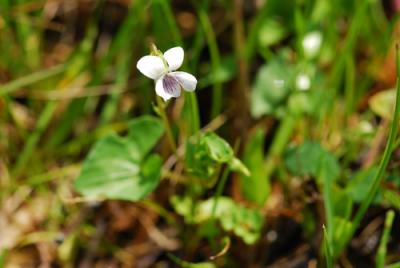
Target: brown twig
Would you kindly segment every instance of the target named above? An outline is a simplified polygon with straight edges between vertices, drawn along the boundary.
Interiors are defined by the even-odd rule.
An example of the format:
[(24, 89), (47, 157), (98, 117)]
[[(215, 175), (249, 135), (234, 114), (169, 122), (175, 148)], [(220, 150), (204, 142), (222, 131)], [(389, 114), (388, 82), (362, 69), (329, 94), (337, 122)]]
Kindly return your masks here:
[(242, 9), (243, 11), (243, 0), (234, 0), (234, 38), (235, 50), (236, 58), (239, 70), (237, 87), (235, 91), (235, 95), (237, 115), (234, 124), (235, 129), (239, 130), (242, 142), (246, 140), (246, 135), (249, 123), (249, 98), (248, 94), (249, 90), (249, 71), (248, 62), (245, 53), (245, 41)]

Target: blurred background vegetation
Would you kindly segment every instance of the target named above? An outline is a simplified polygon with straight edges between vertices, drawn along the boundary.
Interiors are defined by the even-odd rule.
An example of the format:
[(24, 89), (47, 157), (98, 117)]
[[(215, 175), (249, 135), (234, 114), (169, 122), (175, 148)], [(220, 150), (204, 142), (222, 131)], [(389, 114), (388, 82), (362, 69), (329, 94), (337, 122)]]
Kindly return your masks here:
[[(400, 261), (400, 168), (400, 140), (394, 136), (388, 155), (384, 151), (392, 125), (396, 79), (395, 44), (400, 41), (400, 1), (395, 0), (107, 0), (0, 0), (0, 267), (197, 267), (215, 267), (314, 267), (325, 267), (325, 259), (334, 258), (337, 267), (382, 267)], [(130, 119), (145, 114), (154, 114), (154, 84), (136, 70), (137, 59), (148, 54), (152, 41), (163, 51), (181, 45), (185, 51), (184, 68), (198, 78), (197, 96), (201, 126), (215, 131), (230, 143), (251, 172), (250, 176), (230, 174), (222, 193), (244, 207), (255, 209), (263, 216), (256, 241), (235, 231), (224, 235), (203, 235), (214, 227), (186, 224), (178, 208), (182, 202), (170, 199), (182, 190), (180, 183), (170, 179), (162, 180), (155, 192), (142, 201), (87, 201), (74, 190), (73, 183), (90, 148), (96, 141), (112, 132), (126, 133)], [(188, 120), (185, 96), (169, 104), (168, 113), (176, 129), (180, 129), (178, 140), (187, 138)], [(166, 159), (169, 154), (164, 138), (155, 149)], [(211, 186), (202, 197), (212, 197), (218, 190)], [(376, 183), (378, 195), (369, 194)], [(323, 223), (328, 227), (324, 238)]]

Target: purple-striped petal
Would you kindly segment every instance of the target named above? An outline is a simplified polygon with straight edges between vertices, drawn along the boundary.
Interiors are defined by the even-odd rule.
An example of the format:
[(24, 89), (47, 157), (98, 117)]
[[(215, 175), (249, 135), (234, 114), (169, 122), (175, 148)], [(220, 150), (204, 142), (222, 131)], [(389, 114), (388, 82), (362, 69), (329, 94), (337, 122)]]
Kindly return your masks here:
[(156, 93), (166, 101), (173, 97), (177, 98), (178, 97), (180, 96), (181, 92), (181, 86), (178, 81), (174, 76), (167, 74), (157, 80), (156, 85)]

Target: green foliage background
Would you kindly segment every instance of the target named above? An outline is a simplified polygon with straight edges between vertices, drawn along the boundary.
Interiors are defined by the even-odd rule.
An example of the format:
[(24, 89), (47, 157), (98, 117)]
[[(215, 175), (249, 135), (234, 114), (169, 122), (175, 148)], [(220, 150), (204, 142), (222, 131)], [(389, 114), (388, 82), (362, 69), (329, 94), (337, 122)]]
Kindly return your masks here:
[[(399, 235), (400, 184), (398, 124), (400, 111), (398, 82), (400, 57), (394, 45), (400, 42), (399, 1), (359, 0), (271, 0), (265, 1), (225, 0), (211, 1), (151, 0), (84, 0), (0, 0), (0, 267), (312, 267), (399, 267)], [(166, 103), (157, 102), (153, 82), (140, 74), (135, 65), (139, 58), (148, 54), (152, 42), (162, 51), (179, 45), (185, 49), (185, 59), (182, 69), (195, 75), (198, 80), (197, 90)]]

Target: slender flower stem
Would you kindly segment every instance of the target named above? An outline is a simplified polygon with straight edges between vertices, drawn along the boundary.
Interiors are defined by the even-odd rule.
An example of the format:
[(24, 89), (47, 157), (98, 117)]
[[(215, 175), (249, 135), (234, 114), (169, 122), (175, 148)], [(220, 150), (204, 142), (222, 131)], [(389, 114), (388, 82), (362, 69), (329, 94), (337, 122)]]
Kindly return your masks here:
[(211, 219), (215, 219), (215, 215), (217, 208), (218, 200), (221, 196), (226, 183), (228, 178), (229, 172), (230, 171), (228, 166), (226, 166), (224, 170), (217, 186), (216, 192), (214, 196), (214, 200), (211, 215)]
[(158, 96), (156, 97), (157, 101), (157, 111), (161, 118), (164, 124), (168, 141), (169, 141), (170, 146), (174, 153), (176, 153), (177, 149), (177, 146), (173, 135), (172, 132), (171, 126), (165, 109), (165, 105), (162, 100), (161, 97)]
[[(215, 215), (217, 208), (218, 200), (221, 196), (226, 184), (230, 170), (229, 166), (226, 166), (222, 174), (218, 183), (216, 191), (214, 197), (214, 201), (211, 214), (211, 218), (214, 219), (215, 219)], [(236, 143), (235, 146), (234, 151), (236, 155), (237, 152), (239, 147), (239, 143)]]

